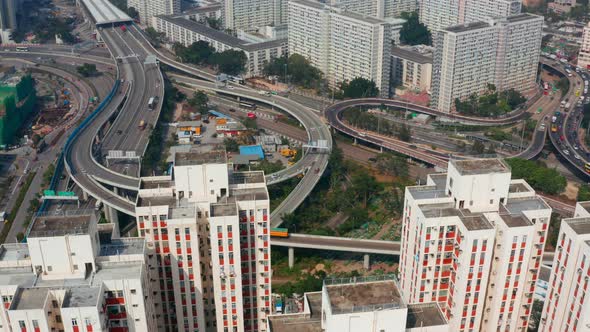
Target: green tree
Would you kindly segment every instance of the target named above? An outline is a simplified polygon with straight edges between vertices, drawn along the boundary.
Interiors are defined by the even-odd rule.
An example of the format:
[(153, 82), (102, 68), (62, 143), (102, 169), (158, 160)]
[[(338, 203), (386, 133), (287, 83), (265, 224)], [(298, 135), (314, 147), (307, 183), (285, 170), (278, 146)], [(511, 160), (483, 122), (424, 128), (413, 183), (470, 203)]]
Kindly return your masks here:
[(225, 73), (231, 75), (238, 75), (244, 71), (246, 66), (247, 58), (246, 54), (242, 51), (234, 50), (226, 50), (220, 53), (215, 53), (210, 61), (214, 65), (216, 66), (219, 72)]
[(587, 5), (576, 5), (578, 6), (574, 6), (570, 9), (569, 16), (571, 18), (574, 20), (578, 20), (581, 21), (585, 19), (588, 15), (588, 13), (589, 9)]
[(77, 67), (77, 72), (83, 76), (86, 77), (95, 76), (98, 72), (95, 64), (84, 63), (83, 65)]
[(201, 114), (207, 114), (208, 110), (207, 103), (208, 105), (209, 99), (207, 95), (204, 91), (200, 90), (199, 90), (195, 92), (194, 92), (192, 97), (188, 100), (188, 104), (193, 107), (197, 109)]
[(239, 144), (236, 139), (230, 138), (225, 138), (223, 142), (223, 143), (225, 147), (226, 151), (231, 152), (238, 152), (239, 150)]
[(418, 12), (405, 12), (400, 16), (407, 21), (402, 25), (400, 32), (400, 43), (408, 45), (418, 45), (422, 44), (427, 45), (431, 45), (432, 41), (431, 34), (427, 27), (423, 24), (419, 22)]
[(408, 126), (405, 124), (401, 124), (398, 128), (396, 135), (399, 139), (405, 142), (410, 142), (411, 138), (411, 132), (409, 126)]
[(351, 177), (352, 190), (351, 191), (356, 198), (361, 200), (363, 209), (366, 209), (368, 200), (371, 195), (380, 191), (382, 186), (376, 180), (373, 176), (364, 171), (360, 171), (354, 173)]
[(341, 91), (344, 98), (362, 98), (375, 97), (379, 95), (379, 90), (376, 85), (374, 81), (370, 80), (361, 77), (357, 77), (349, 82), (341, 82), (340, 87)]
[(250, 118), (244, 118), (246, 119), (242, 120), (242, 124), (248, 129), (252, 130), (256, 130), (258, 128), (256, 119)]
[(505, 161), (511, 166), (512, 174), (512, 178), (520, 179), (520, 178), (524, 179), (536, 190), (549, 194), (560, 194), (565, 188), (567, 182), (564, 176), (559, 173), (556, 169), (550, 169), (543, 163), (539, 161), (533, 161), (520, 158), (510, 158)]
[(556, 248), (562, 219), (559, 215), (559, 214), (553, 212), (551, 215), (547, 238), (547, 245), (551, 246), (552, 248)]
[(476, 140), (472, 146), (471, 148), (471, 152), (474, 154), (479, 155), (483, 154), (485, 150), (485, 146), (481, 141), (477, 140)]
[(561, 91), (561, 95), (564, 96), (566, 95), (569, 90), (570, 84), (568, 78), (564, 77), (560, 79), (559, 80), (555, 85), (555, 87)]
[(584, 185), (581, 185), (578, 191), (577, 197), (577, 201), (589, 201), (590, 199), (590, 185), (586, 184), (582, 184)]
[(212, 28), (219, 31), (222, 25), (221, 23), (222, 23), (220, 19), (215, 18), (211, 17), (207, 17), (206, 20), (207, 25)]
[(394, 155), (390, 153), (383, 153), (377, 156), (376, 165), (377, 169), (382, 173), (392, 176), (403, 178), (407, 178), (409, 173), (408, 172), (408, 165), (406, 160), (403, 156)]
[(290, 55), (288, 63), (288, 74), (289, 78), (293, 83), (301, 85), (304, 87), (309, 88), (313, 87), (318, 84), (319, 80), (322, 78), (322, 74), (320, 70), (313, 66), (306, 58), (301, 55), (295, 53), (295, 54)]
[(126, 12), (129, 16), (130, 17), (134, 19), (138, 19), (139, 17), (139, 13), (136, 8), (132, 7), (129, 7)]

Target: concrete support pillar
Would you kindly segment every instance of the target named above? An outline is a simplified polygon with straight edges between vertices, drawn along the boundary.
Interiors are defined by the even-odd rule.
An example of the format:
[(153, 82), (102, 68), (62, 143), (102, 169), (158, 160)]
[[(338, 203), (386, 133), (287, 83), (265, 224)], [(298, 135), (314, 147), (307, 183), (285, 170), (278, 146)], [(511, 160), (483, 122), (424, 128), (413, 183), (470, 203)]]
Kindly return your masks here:
[(370, 268), (370, 255), (368, 254), (364, 254), (364, 256), (363, 267), (367, 270), (371, 269)]
[[(115, 238), (119, 238), (120, 236), (120, 230), (117, 210), (103, 203), (105, 210), (105, 214), (107, 213), (106, 211), (108, 211), (109, 217), (107, 217), (107, 218), (109, 222), (114, 224), (113, 237)], [(118, 195), (119, 194), (119, 190), (115, 186), (114, 190), (114, 193)]]
[(293, 247), (289, 247), (288, 250), (288, 264), (289, 268), (293, 268), (294, 264), (294, 249)]
[(384, 147), (380, 146), (380, 153), (383, 153), (383, 148)]
[(83, 198), (84, 201), (88, 201), (88, 194), (87, 192), (82, 190), (82, 194)]
[(353, 145), (357, 145), (357, 139), (355, 138), (353, 138)]

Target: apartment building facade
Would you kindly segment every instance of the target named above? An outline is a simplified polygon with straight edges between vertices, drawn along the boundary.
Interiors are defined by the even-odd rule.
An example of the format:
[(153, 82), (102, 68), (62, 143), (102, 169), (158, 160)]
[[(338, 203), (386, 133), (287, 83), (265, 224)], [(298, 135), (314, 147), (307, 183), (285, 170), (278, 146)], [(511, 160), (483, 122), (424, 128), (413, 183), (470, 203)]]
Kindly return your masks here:
[(407, 187), (402, 226), (402, 242), (400, 260), (400, 279), (401, 291), (407, 303), (437, 302), (448, 320), (451, 331), (474, 331), (481, 330), (522, 331), (527, 329), (532, 304), (535, 284), (538, 273), (551, 212), (550, 208), (523, 180), (511, 180), (510, 168), (502, 161), (497, 159), (483, 159), (464, 161), (450, 160), (447, 174), (431, 174), (425, 186)]
[(133, 7), (138, 11), (139, 15), (140, 22), (147, 25), (151, 26), (152, 22), (152, 17), (160, 15), (172, 15), (177, 14), (181, 12), (181, 0), (128, 0), (128, 7)]
[(222, 0), (222, 20), (226, 29), (236, 30), (255, 31), (257, 28), (270, 25), (275, 26), (287, 23), (287, 0)]
[(352, 80), (357, 77), (362, 77), (374, 81), (380, 90), (382, 96), (389, 96), (390, 56), (391, 50), (392, 28), (390, 23), (371, 17), (361, 15), (312, 1), (304, 0), (289, 1), (289, 54), (300, 54), (308, 59), (312, 64), (323, 72), (328, 81), (330, 87), (336, 87), (339, 83)]
[(175, 153), (174, 177), (159, 177), (143, 178), (136, 208), (137, 221), (140, 234), (155, 251), (154, 261), (158, 268), (149, 275), (157, 295), (155, 299), (159, 329), (167, 331), (201, 330), (206, 331), (266, 331), (266, 316), (270, 311), (270, 287), (269, 200), (263, 172), (232, 172), (228, 167), (224, 151), (215, 150), (203, 153), (199, 152)]
[(198, 41), (206, 41), (218, 52), (222, 52), (225, 50), (235, 50), (242, 51), (246, 54), (247, 60), (245, 77), (251, 77), (263, 75), (264, 66), (273, 59), (284, 56), (288, 54), (288, 43), (286, 39), (277, 39), (260, 42), (250, 42), (237, 38), (222, 31), (216, 30), (204, 25), (180, 16), (157, 16), (152, 18), (152, 24), (156, 31), (164, 33), (170, 44), (178, 42), (186, 46)]
[(400, 17), (403, 12), (412, 12), (418, 10), (418, 2), (414, 0), (368, 0), (370, 1), (362, 0), (328, 0), (326, 4), (365, 16), (369, 16), (381, 19), (392, 17)]
[(521, 1), (517, 0), (473, 0), (469, 1), (465, 0), (424, 0), (420, 2), (419, 8), (420, 22), (426, 25), (432, 32), (456, 25), (486, 20), (490, 18), (512, 16), (520, 14), (521, 10)]
[(99, 240), (95, 210), (70, 210), (66, 212), (36, 217), (26, 244), (3, 244), (0, 248), (0, 298), (2, 302), (0, 309), (0, 331), (30, 331), (41, 332), (58, 331), (77, 332), (108, 331), (114, 332), (147, 331), (155, 324), (154, 304), (147, 277), (147, 250), (144, 239), (138, 238), (114, 239), (108, 237), (110, 231), (106, 231), (107, 238)]
[(11, 41), (11, 35), (13, 31), (17, 28), (17, 11), (20, 0), (0, 0), (0, 42), (7, 43)]
[(463, 99), (474, 93), (480, 93), (485, 90), (488, 84), (494, 84), (499, 91), (507, 90), (512, 88), (524, 94), (534, 91), (536, 83), (537, 66), (541, 44), (543, 17), (529, 14), (523, 14), (504, 18), (500, 18), (449, 27), (435, 33), (433, 39), (435, 48), (433, 64), (432, 96), (431, 103), (433, 107), (445, 112), (450, 112), (454, 110), (455, 99)]
[(590, 278), (590, 202), (577, 202), (573, 218), (563, 219), (561, 225), (557, 241), (557, 246), (551, 269), (551, 275), (542, 313), (539, 331), (588, 331), (590, 324), (590, 303), (588, 297)]
[(433, 48), (423, 45), (418, 45), (409, 47), (393, 47), (391, 58), (392, 62), (391, 67), (391, 82), (397, 85), (403, 85), (404, 87), (420, 91), (430, 91), (432, 80), (432, 64), (433, 60), (432, 56)]
[(582, 43), (578, 55), (578, 61), (577, 66), (586, 69), (590, 69), (590, 23), (588, 23), (583, 30)]

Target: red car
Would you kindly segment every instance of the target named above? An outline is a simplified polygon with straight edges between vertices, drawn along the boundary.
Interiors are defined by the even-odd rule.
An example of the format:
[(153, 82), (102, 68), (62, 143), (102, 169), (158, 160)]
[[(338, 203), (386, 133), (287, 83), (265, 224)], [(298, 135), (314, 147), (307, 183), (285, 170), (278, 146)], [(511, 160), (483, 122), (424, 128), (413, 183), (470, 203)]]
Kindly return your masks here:
[(248, 112), (247, 115), (248, 118), (252, 119), (256, 119), (256, 114), (252, 113), (253, 112)]

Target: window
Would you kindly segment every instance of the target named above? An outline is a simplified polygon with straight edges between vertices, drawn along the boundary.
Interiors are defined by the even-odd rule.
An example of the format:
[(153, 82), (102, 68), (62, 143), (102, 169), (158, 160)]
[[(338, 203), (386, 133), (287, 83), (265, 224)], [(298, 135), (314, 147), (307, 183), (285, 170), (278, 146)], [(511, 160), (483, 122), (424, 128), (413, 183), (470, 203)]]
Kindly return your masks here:
[(72, 324), (72, 326), (78, 326), (78, 323), (76, 318), (72, 318), (71, 322)]
[(76, 264), (74, 264), (73, 267), (74, 270), (78, 270), (78, 265)]
[(52, 271), (52, 266), (47, 265), (49, 266), (47, 266), (47, 271), (50, 272)]
[(131, 289), (130, 292), (132, 294), (136, 294), (136, 290), (135, 289)]
[(19, 320), (19, 327), (22, 329), (26, 329), (25, 321)]
[(91, 326), (92, 324), (91, 319), (89, 318), (85, 318), (84, 321), (85, 321), (85, 325), (87, 326)]

